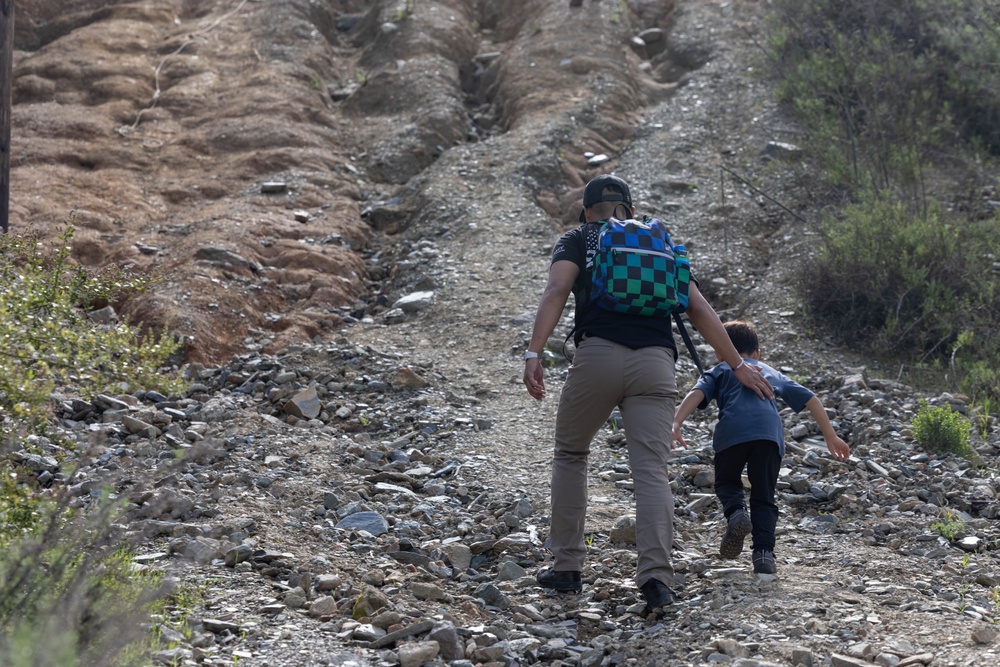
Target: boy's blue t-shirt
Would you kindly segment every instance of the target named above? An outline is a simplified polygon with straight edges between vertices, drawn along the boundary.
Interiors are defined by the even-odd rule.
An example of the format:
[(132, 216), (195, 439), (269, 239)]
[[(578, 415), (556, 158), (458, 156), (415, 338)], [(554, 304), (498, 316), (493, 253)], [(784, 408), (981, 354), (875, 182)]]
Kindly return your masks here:
[[(769, 440), (778, 444), (781, 457), (785, 454), (784, 426), (780, 417), (775, 399), (762, 399), (752, 390), (740, 383), (727, 363), (722, 362), (703, 374), (694, 387), (704, 393), (705, 398), (697, 407), (701, 410), (706, 409), (713, 399), (718, 403), (719, 416), (713, 437), (713, 448), (716, 453), (738, 444), (758, 440)], [(775, 397), (779, 397), (796, 412), (801, 411), (814, 393), (766, 364), (749, 358), (743, 358), (746, 363), (756, 365), (774, 389)]]

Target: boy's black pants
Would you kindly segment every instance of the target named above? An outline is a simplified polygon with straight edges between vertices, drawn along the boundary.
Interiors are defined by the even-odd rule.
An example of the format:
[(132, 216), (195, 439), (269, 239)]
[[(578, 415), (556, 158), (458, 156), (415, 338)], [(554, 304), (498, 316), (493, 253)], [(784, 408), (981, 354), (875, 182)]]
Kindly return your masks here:
[(754, 550), (762, 549), (774, 551), (775, 531), (779, 512), (775, 500), (775, 490), (781, 459), (777, 443), (767, 440), (757, 440), (738, 444), (715, 454), (715, 491), (727, 517), (737, 509), (745, 507), (745, 496), (742, 480), (742, 474), (745, 467), (751, 487), (749, 507), (752, 526), (752, 542)]

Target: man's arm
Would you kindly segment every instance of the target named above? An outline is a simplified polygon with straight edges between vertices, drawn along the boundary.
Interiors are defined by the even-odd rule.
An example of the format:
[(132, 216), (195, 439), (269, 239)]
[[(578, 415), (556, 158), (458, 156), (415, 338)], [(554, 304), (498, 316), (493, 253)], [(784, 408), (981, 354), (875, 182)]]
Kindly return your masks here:
[(755, 391), (760, 398), (774, 398), (773, 389), (755, 365), (744, 363), (742, 358), (732, 343), (718, 315), (700, 292), (695, 283), (690, 284), (689, 303), (686, 313), (702, 337), (712, 346), (720, 360), (727, 362), (732, 369), (736, 378), (745, 386)]
[(821, 401), (818, 397), (813, 395), (806, 404), (813, 418), (821, 428), (829, 453), (839, 460), (845, 461), (849, 458), (850, 452), (849, 445), (841, 438), (837, 435)]
[[(573, 285), (579, 273), (579, 267), (574, 261), (560, 260), (551, 264), (547, 283), (536, 312), (531, 338), (528, 345), (528, 350), (541, 354), (548, 339), (560, 320)], [(529, 394), (540, 401), (545, 395), (545, 390), (540, 357), (526, 360), (523, 381)]]

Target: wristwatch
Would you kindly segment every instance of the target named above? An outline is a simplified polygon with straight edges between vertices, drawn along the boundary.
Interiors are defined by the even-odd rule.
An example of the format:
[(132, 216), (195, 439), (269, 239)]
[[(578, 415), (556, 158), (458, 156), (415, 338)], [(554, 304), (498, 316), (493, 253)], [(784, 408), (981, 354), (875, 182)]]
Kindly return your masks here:
[(526, 361), (533, 358), (540, 358), (540, 354), (529, 350), (526, 350), (523, 355), (524, 360)]

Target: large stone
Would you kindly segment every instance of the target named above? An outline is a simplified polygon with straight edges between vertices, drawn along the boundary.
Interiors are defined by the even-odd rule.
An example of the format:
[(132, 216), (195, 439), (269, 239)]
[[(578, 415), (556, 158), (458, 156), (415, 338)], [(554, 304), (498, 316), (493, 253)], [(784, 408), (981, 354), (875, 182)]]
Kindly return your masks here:
[(610, 531), (609, 538), (612, 543), (634, 545), (636, 544), (636, 521), (634, 516), (629, 515), (620, 517), (616, 519)]
[(421, 667), (436, 658), (440, 651), (440, 647), (437, 641), (430, 640), (418, 642), (406, 643), (399, 647), (397, 651), (400, 667)]
[(316, 387), (311, 386), (293, 395), (284, 405), (283, 408), (286, 413), (304, 419), (314, 419), (318, 417), (322, 410), (322, 405), (319, 399)]
[(379, 513), (370, 511), (362, 511), (349, 515), (336, 524), (336, 528), (350, 530), (363, 530), (375, 536), (379, 536), (388, 532), (388, 523)]

